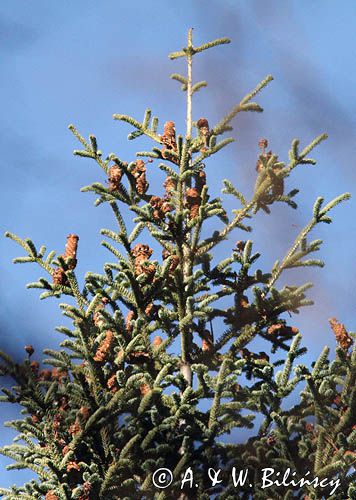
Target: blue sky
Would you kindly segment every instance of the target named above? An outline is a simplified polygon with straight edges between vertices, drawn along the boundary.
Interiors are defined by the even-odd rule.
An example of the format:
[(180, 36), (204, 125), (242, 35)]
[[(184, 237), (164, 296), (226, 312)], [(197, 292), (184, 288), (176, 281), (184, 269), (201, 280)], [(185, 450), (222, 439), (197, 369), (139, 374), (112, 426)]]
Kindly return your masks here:
[[(196, 44), (224, 36), (231, 37), (232, 44), (208, 52), (196, 58), (195, 79), (208, 79), (208, 88), (199, 93), (194, 104), (194, 119), (205, 116), (213, 123), (270, 72), (276, 80), (257, 98), (266, 111), (261, 115), (242, 115), (233, 122), (236, 142), (206, 165), (208, 178), (216, 195), (223, 178), (230, 178), (246, 196), (251, 195), (254, 182), (258, 138), (267, 137), (274, 152), (286, 161), (291, 140), (297, 136), (304, 145), (321, 132), (327, 131), (330, 137), (314, 153), (318, 166), (300, 168), (287, 186), (300, 188), (298, 211), (275, 207), (270, 216), (259, 214), (253, 224), (254, 248), (262, 253), (259, 266), (268, 271), (276, 258), (282, 258), (297, 233), (309, 220), (314, 199), (320, 194), (327, 200), (348, 190), (354, 195), (352, 200), (335, 209), (333, 225), (317, 227), (312, 236), (325, 240), (320, 254), (327, 266), (323, 269), (309, 270), (302, 275), (290, 272), (279, 283), (301, 283), (311, 280), (315, 285), (309, 294), (316, 304), (290, 321), (301, 328), (309, 353), (305, 362), (311, 362), (325, 344), (335, 344), (326, 319), (335, 315), (351, 329), (355, 329), (355, 238), (356, 232), (355, 187), (355, 127), (356, 47), (354, 41), (356, 25), (356, 4), (351, 0), (337, 4), (331, 0), (303, 1), (181, 1), (177, 3), (151, 0), (134, 3), (110, 0), (99, 2), (81, 0), (56, 2), (1, 1), (0, 11), (1, 109), (0, 124), (1, 162), (1, 232), (9, 230), (62, 253), (67, 233), (74, 232), (80, 235), (78, 275), (83, 276), (87, 270), (99, 271), (108, 256), (100, 246), (99, 228), (114, 226), (108, 209), (93, 207), (93, 196), (79, 193), (80, 187), (103, 178), (102, 171), (89, 161), (71, 156), (77, 144), (66, 127), (73, 122), (85, 136), (94, 132), (105, 155), (113, 151), (125, 160), (132, 160), (136, 150), (144, 149), (145, 142), (126, 142), (129, 127), (112, 120), (112, 113), (125, 113), (140, 118), (148, 105), (159, 116), (161, 125), (167, 120), (175, 120), (177, 131), (184, 131), (184, 96), (176, 82), (169, 80), (170, 73), (184, 70), (180, 61), (169, 61), (167, 54), (184, 46), (187, 29), (193, 27)], [(31, 343), (39, 350), (46, 346), (56, 347), (61, 339), (53, 329), (63, 322), (56, 300), (40, 302), (37, 291), (26, 291), (25, 284), (43, 275), (35, 266), (13, 266), (10, 261), (22, 251), (6, 238), (0, 238), (1, 348), (21, 359), (24, 344)], [(17, 472), (2, 472), (6, 459), (0, 458), (1, 487), (30, 476)], [(15, 410), (5, 405), (0, 410), (1, 421), (13, 418)], [(236, 240), (246, 237), (236, 232), (220, 251), (230, 249)], [(0, 443), (8, 443), (12, 433), (1, 432)]]

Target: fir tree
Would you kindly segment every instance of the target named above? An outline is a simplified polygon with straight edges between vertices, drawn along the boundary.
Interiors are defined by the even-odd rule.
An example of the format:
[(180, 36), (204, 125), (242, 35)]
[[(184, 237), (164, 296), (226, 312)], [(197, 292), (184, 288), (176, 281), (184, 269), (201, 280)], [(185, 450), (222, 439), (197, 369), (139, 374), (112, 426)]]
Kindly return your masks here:
[[(268, 149), (267, 139), (260, 140), (256, 168), (250, 172), (257, 177), (252, 198), (247, 200), (229, 180), (224, 180), (223, 193), (234, 196), (240, 207), (229, 217), (220, 198), (210, 198), (204, 163), (234, 140), (220, 137), (232, 130), (231, 122), (239, 112), (263, 111), (254, 98), (273, 79), (269, 75), (212, 128), (205, 117), (192, 121), (192, 98), (207, 82), (193, 82), (192, 69), (194, 56), (208, 49), (230, 42), (225, 38), (194, 47), (190, 29), (186, 48), (169, 55), (171, 59), (186, 58), (188, 75), (172, 74), (187, 95), (186, 133), (176, 133), (174, 121), (168, 121), (161, 130), (157, 118), (147, 109), (142, 121), (117, 113), (113, 118), (131, 124), (130, 141), (145, 135), (153, 141), (152, 150), (138, 152), (136, 158), (126, 162), (113, 153), (104, 158), (92, 134), (87, 142), (72, 124), (69, 128), (82, 146), (75, 154), (95, 161), (104, 172), (100, 181), (81, 189), (98, 195), (95, 205), (108, 203), (117, 222), (117, 230), (101, 229), (112, 260), (104, 264), (103, 274), (87, 273), (81, 290), (75, 272), (79, 236), (70, 233), (62, 256), (37, 246), (29, 239), (6, 233), (25, 250), (26, 255), (15, 259), (15, 263), (37, 263), (49, 276), (27, 286), (42, 289), (41, 298), (68, 296), (69, 303), (60, 303), (63, 314), (72, 320), (72, 329), (62, 326), (56, 329), (65, 336), (60, 350), (45, 349), (41, 367), (33, 347), (25, 346), (26, 358), (21, 365), (2, 352), (1, 374), (12, 377), (16, 386), (4, 390), (0, 400), (21, 405), (23, 418), (6, 423), (18, 432), (15, 442), (0, 451), (15, 462), (8, 469), (31, 469), (39, 478), (0, 492), (8, 500), (45, 498), (49, 500), (212, 498), (231, 499), (356, 498), (355, 478), (356, 412), (356, 352), (352, 335), (334, 318), (330, 320), (337, 342), (336, 357), (331, 361), (326, 347), (311, 368), (294, 362), (307, 350), (301, 346), (301, 334), (282, 317), (286, 313), (296, 313), (313, 302), (305, 295), (312, 285), (276, 287), (279, 277), (289, 268), (324, 265), (312, 255), (320, 249), (322, 241), (308, 239), (315, 226), (331, 222), (330, 210), (349, 196), (348, 192), (325, 204), (320, 196), (315, 202), (312, 216), (285, 254), (267, 273), (255, 267), (259, 257), (250, 239), (238, 240), (230, 255), (217, 262), (213, 250), (234, 231), (251, 232), (246, 222), (260, 209), (270, 214), (272, 205), (281, 202), (296, 210), (296, 188), (287, 192), (285, 187), (297, 166), (315, 164), (309, 153), (327, 137), (324, 133), (302, 149), (294, 139), (287, 164)], [(262, 489), (261, 470), (267, 466), (283, 472), (289, 468), (301, 479), (310, 471), (312, 477), (339, 479), (340, 485), (333, 493), (331, 484), (320, 488), (277, 485)], [(173, 471), (173, 483), (165, 490), (153, 485), (154, 472), (163, 466)], [(166, 174), (163, 192), (151, 194), (149, 182), (159, 168)], [(228, 438), (234, 429), (254, 428), (254, 436), (239, 444)], [(230, 473), (232, 468), (249, 470), (249, 482), (236, 488)], [(258, 336), (268, 342), (271, 353), (253, 352), (251, 345)], [(201, 236), (204, 223), (214, 216), (219, 228), (206, 238)], [(301, 391), (299, 403), (284, 409), (283, 402), (299, 386)], [(212, 485), (207, 468), (222, 469), (218, 484)], [(194, 473), (194, 485), (181, 481), (190, 466)], [(160, 245), (163, 255), (154, 254), (148, 240)], [(225, 323), (225, 331), (212, 331), (217, 319)], [(126, 205), (133, 215), (131, 220), (124, 220), (122, 208)], [(253, 424), (257, 414), (263, 417), (259, 426)]]

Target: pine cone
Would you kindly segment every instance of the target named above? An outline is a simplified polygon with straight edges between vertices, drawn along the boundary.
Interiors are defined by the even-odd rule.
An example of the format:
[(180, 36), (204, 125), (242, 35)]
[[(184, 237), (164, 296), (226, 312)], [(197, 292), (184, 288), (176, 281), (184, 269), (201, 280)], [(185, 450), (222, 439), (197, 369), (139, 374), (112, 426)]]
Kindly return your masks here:
[(149, 259), (151, 256), (153, 252), (153, 251), (148, 245), (139, 243), (135, 245), (131, 252), (132, 255), (135, 259), (139, 257), (145, 257), (145, 259)]
[(155, 274), (156, 268), (154, 264), (149, 262), (148, 260), (144, 260), (140, 261), (140, 260), (135, 262), (135, 275), (138, 276), (142, 274), (146, 274), (147, 276), (148, 277), (152, 279), (154, 274)]
[(70, 426), (68, 430), (69, 434), (73, 436), (74, 435), (78, 434), (81, 430), (81, 428), (80, 424), (77, 420), (71, 425)]
[(59, 413), (57, 413), (54, 415), (52, 427), (55, 433), (60, 429), (62, 420), (62, 415)]
[(79, 498), (79, 500), (90, 500), (90, 493), (92, 489), (92, 485), (89, 481), (85, 481), (83, 484), (82, 489), (83, 493)]
[(161, 206), (163, 201), (160, 197), (156, 196), (151, 196), (150, 201), (150, 205), (155, 209), (159, 209)]
[(26, 353), (30, 356), (28, 357), (32, 356), (33, 352), (34, 354), (34, 349), (32, 345), (26, 345), (24, 349), (25, 349)]
[(144, 163), (143, 160), (136, 160), (135, 164), (130, 173), (134, 176), (136, 185), (136, 191), (141, 195), (143, 195), (147, 190), (149, 186), (149, 185), (146, 179), (146, 168)]
[(340, 347), (345, 350), (348, 350), (351, 345), (353, 344), (353, 340), (348, 334), (344, 325), (344, 324), (338, 322), (336, 318), (330, 318), (329, 321), (331, 327), (333, 331), (336, 338), (336, 340)]
[(203, 128), (205, 128), (209, 130), (209, 124), (207, 119), (205, 118), (200, 118), (197, 122), (197, 128), (201, 130)]
[(190, 211), (190, 213), (189, 218), (192, 219), (198, 216), (199, 212), (199, 208), (201, 203), (201, 198), (199, 192), (196, 188), (188, 188), (186, 192), (186, 206)]
[(138, 244), (132, 249), (131, 253), (135, 259), (134, 265), (135, 269), (135, 275), (137, 276), (143, 273), (147, 275), (150, 279), (155, 273), (156, 269), (155, 265), (148, 261), (149, 257), (152, 255), (152, 251), (148, 245), (142, 244)]
[(243, 295), (242, 295), (239, 302), (241, 308), (245, 309), (249, 308), (249, 301), (247, 296)]
[(311, 423), (307, 423), (306, 422), (305, 427), (306, 432), (311, 433), (315, 432), (314, 431), (314, 425)]
[(165, 214), (172, 211), (173, 209), (172, 205), (168, 202), (165, 200), (163, 200), (161, 208), (162, 212)]
[(264, 361), (269, 362), (269, 356), (264, 352), (262, 351), (257, 354), (254, 354), (254, 359), (258, 361)]
[(41, 370), (39, 373), (39, 377), (41, 380), (48, 381), (52, 379), (52, 370), (46, 369), (45, 370)]
[(165, 150), (170, 150), (177, 151), (176, 136), (175, 127), (175, 123), (172, 121), (167, 121), (164, 126), (164, 132), (162, 136), (161, 137), (161, 142), (164, 146), (162, 149), (162, 156), (165, 157)]
[(168, 202), (161, 198), (157, 196), (151, 196), (150, 200), (150, 204), (153, 208), (153, 218), (156, 220), (164, 220), (167, 212), (170, 212), (172, 209), (171, 205)]
[(155, 336), (153, 340), (153, 344), (156, 348), (157, 347), (162, 344), (163, 341), (161, 337), (159, 336)]
[(116, 358), (115, 359), (115, 364), (117, 365), (121, 365), (125, 358), (125, 354), (124, 350), (121, 349), (117, 354)]
[(332, 402), (334, 402), (332, 403), (339, 407), (340, 405), (341, 407), (342, 401), (341, 397), (338, 393), (334, 398)]
[(64, 456), (71, 450), (70, 446), (66, 445), (65, 445), (62, 450), (62, 455)]
[(118, 388), (117, 383), (116, 373), (115, 373), (108, 379), (107, 383), (107, 387), (114, 393), (117, 392)]
[(213, 339), (210, 331), (206, 329), (202, 335), (202, 351), (205, 352), (212, 352), (214, 344), (213, 343)]
[(84, 421), (88, 419), (90, 415), (90, 411), (89, 407), (85, 406), (83, 406), (79, 409), (79, 413)]
[(268, 142), (267, 139), (263, 138), (261, 138), (258, 143), (259, 148), (264, 151), (268, 146)]
[(203, 188), (206, 184), (206, 173), (202, 170), (198, 172), (195, 178), (195, 187), (199, 193), (199, 194), (201, 193)]
[(125, 321), (125, 323), (126, 331), (131, 334), (132, 333), (132, 329), (131, 322), (135, 317), (135, 315), (134, 311), (129, 311), (127, 314)]
[(140, 392), (142, 396), (144, 396), (148, 394), (151, 390), (150, 386), (146, 383), (144, 383), (140, 385)]
[(52, 271), (53, 284), (56, 286), (64, 286), (68, 283), (67, 281), (67, 277), (64, 270), (61, 268), (57, 268)]
[(109, 188), (108, 188), (110, 192), (115, 191), (119, 188), (122, 176), (123, 176), (123, 172), (121, 168), (117, 165), (112, 165), (109, 169), (108, 178), (109, 184)]
[(142, 351), (134, 351), (128, 354), (128, 362), (132, 364), (139, 364), (148, 362), (150, 359), (150, 355), (148, 352)]
[(270, 446), (274, 446), (276, 443), (276, 439), (274, 435), (272, 434), (270, 434), (267, 439), (267, 445)]
[(246, 243), (245, 241), (239, 240), (238, 240), (235, 245), (236, 249), (239, 253), (242, 253), (244, 250)]
[(59, 498), (54, 492), (54, 490), (50, 490), (49, 493), (48, 491), (45, 497), (45, 500), (59, 500)]
[(264, 163), (263, 160), (264, 158), (265, 162), (269, 160), (270, 159), (272, 155), (272, 151), (267, 152), (269, 153), (265, 153), (265, 152), (260, 155), (258, 160), (257, 161), (256, 166), (256, 170), (259, 174), (261, 172), (264, 167)]
[(99, 312), (101, 311), (96, 311), (93, 316), (93, 322), (96, 327), (102, 327), (105, 322), (103, 315)]
[(102, 362), (106, 361), (107, 356), (112, 348), (114, 340), (114, 336), (113, 331), (109, 330), (106, 332), (106, 336), (99, 346), (93, 359), (98, 362)]
[(203, 141), (206, 148), (209, 144), (210, 132), (208, 120), (204, 118), (200, 118), (197, 122), (197, 126), (199, 134), (199, 135)]
[(37, 361), (33, 361), (30, 363), (30, 367), (31, 369), (34, 374), (34, 375), (38, 375), (39, 367), (39, 363)]
[(175, 191), (177, 187), (177, 183), (175, 179), (171, 176), (167, 176), (163, 184), (164, 189), (165, 187), (166, 195), (168, 198), (171, 197), (173, 191)]
[(78, 463), (74, 461), (72, 461), (67, 463), (66, 469), (68, 473), (72, 471), (79, 471), (80, 469), (80, 467)]
[(175, 254), (171, 255), (169, 251), (167, 249), (163, 249), (162, 253), (162, 257), (164, 261), (165, 260), (169, 257), (172, 257), (169, 270), (170, 270), (170, 273), (173, 273), (178, 266), (179, 264), (179, 257), (176, 255)]
[(272, 325), (268, 328), (267, 333), (271, 335), (277, 335), (275, 336), (281, 335), (285, 335), (283, 336), (290, 335), (295, 335), (299, 333), (299, 329), (295, 327), (293, 327), (287, 326), (282, 323), (278, 323)]
[(165, 260), (172, 254), (165, 248), (162, 251), (162, 259)]
[(61, 383), (63, 379), (67, 378), (68, 374), (66, 371), (60, 370), (57, 368), (53, 368), (51, 374), (52, 379), (55, 380), (56, 380)]
[(79, 500), (89, 500), (90, 496), (90, 492), (92, 491), (92, 485), (89, 481), (85, 481), (83, 484), (82, 489), (83, 487), (83, 496), (82, 494), (79, 498)]
[(172, 258), (170, 266), (170, 272), (173, 273), (178, 266), (179, 264), (179, 257), (176, 255), (172, 255)]
[[(284, 191), (284, 181), (282, 177), (278, 176), (278, 172), (281, 170), (282, 166), (272, 166), (272, 171), (276, 175), (272, 177), (271, 189), (271, 193), (272, 197), (278, 197), (283, 195)], [(256, 166), (256, 170), (259, 174), (265, 167), (265, 165), (273, 155), (272, 150), (266, 153), (265, 149), (268, 145), (268, 141), (265, 139), (261, 139), (259, 142), (259, 146), (262, 151), (257, 161)], [(270, 197), (266, 194), (267, 198)]]
[(37, 415), (33, 415), (32, 414), (31, 419), (32, 424), (35, 424), (39, 422), (40, 420), (38, 416)]
[(148, 189), (149, 185), (144, 174), (143, 175), (137, 178), (136, 181), (136, 188), (137, 192), (141, 195), (145, 194)]
[(233, 393), (237, 393), (241, 391), (241, 387), (240, 384), (236, 383), (232, 386), (232, 391)]
[(66, 396), (62, 396), (60, 399), (60, 410), (65, 411), (69, 408), (68, 397)]
[(152, 303), (151, 303), (147, 305), (145, 309), (145, 313), (148, 319), (152, 320), (157, 318), (158, 308), (158, 306)]
[(78, 244), (79, 236), (78, 236), (74, 234), (69, 234), (67, 237), (67, 242), (65, 248), (65, 252), (64, 256), (65, 258), (69, 258), (76, 259), (77, 248)]
[(137, 159), (134, 163), (133, 167), (131, 170), (132, 175), (136, 178), (137, 177), (138, 177), (146, 172), (146, 167), (144, 161), (140, 159)]
[(65, 252), (63, 256), (66, 261), (68, 261), (68, 269), (73, 269), (76, 267), (77, 263), (77, 258), (76, 258), (78, 242), (79, 238), (77, 235), (73, 234), (69, 234), (67, 237), (67, 242), (65, 248)]

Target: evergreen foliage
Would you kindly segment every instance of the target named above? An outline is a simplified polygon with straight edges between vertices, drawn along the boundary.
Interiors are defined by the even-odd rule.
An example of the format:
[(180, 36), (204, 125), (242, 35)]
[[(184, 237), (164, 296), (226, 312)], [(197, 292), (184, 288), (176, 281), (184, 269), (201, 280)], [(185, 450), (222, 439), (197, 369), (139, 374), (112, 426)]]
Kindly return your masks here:
[[(323, 242), (319, 239), (310, 242), (309, 234), (318, 224), (331, 222), (330, 211), (349, 196), (348, 192), (325, 204), (323, 198), (317, 198), (310, 219), (282, 258), (267, 273), (256, 267), (260, 253), (254, 253), (252, 240), (239, 240), (232, 252), (217, 263), (213, 250), (235, 230), (250, 232), (249, 220), (260, 210), (270, 213), (272, 205), (281, 202), (296, 210), (296, 190), (284, 191), (295, 167), (316, 163), (309, 155), (327, 137), (323, 133), (303, 149), (297, 140), (292, 141), (287, 164), (267, 150), (267, 140), (261, 140), (253, 196), (248, 201), (229, 180), (224, 180), (223, 193), (234, 196), (239, 207), (229, 217), (220, 198), (210, 198), (204, 162), (234, 140), (220, 137), (232, 130), (231, 122), (239, 112), (263, 110), (253, 99), (273, 79), (269, 75), (212, 128), (205, 117), (192, 122), (192, 96), (208, 84), (191, 79), (194, 55), (230, 41), (225, 38), (194, 47), (190, 29), (186, 48), (169, 55), (171, 59), (186, 58), (188, 75), (172, 74), (187, 96), (187, 132), (176, 135), (174, 122), (166, 122), (161, 135), (158, 119), (147, 109), (142, 121), (117, 113), (113, 118), (132, 125), (129, 141), (146, 135), (153, 143), (152, 150), (137, 152), (137, 158), (128, 162), (111, 153), (104, 159), (93, 134), (86, 140), (72, 124), (68, 127), (82, 146), (74, 154), (94, 160), (103, 170), (106, 178), (81, 189), (97, 194), (96, 206), (108, 202), (117, 223), (117, 230), (102, 229), (104, 247), (111, 253), (111, 260), (104, 265), (102, 274), (87, 272), (82, 290), (76, 276), (78, 235), (69, 235), (63, 256), (10, 233), (5, 234), (23, 248), (26, 255), (13, 260), (17, 263), (37, 263), (48, 275), (27, 287), (41, 289), (40, 298), (69, 297), (59, 305), (64, 315), (72, 320), (72, 328), (61, 326), (57, 330), (65, 336), (60, 350), (45, 349), (41, 367), (31, 346), (26, 346), (27, 359), (20, 365), (1, 352), (1, 374), (13, 378), (15, 386), (4, 390), (0, 400), (21, 405), (23, 418), (5, 423), (19, 433), (14, 442), (0, 451), (14, 461), (7, 469), (31, 469), (39, 478), (24, 485), (0, 489), (5, 500), (43, 498), (54, 500), (210, 498), (303, 499), (329, 497), (331, 488), (273, 486), (263, 490), (260, 471), (264, 468), (296, 471), (298, 479), (309, 473), (320, 478), (339, 478), (340, 484), (330, 499), (356, 498), (355, 476), (356, 420), (356, 354), (354, 336), (335, 320), (331, 322), (338, 344), (333, 361), (326, 347), (311, 368), (295, 362), (307, 350), (301, 346), (301, 334), (282, 317), (284, 313), (298, 313), (302, 307), (313, 304), (306, 294), (312, 285), (276, 287), (279, 278), (288, 268), (323, 265), (322, 261), (313, 257)], [(158, 489), (152, 482), (154, 472), (162, 466), (173, 470), (174, 480), (168, 489)], [(148, 183), (157, 168), (166, 173), (165, 194), (151, 194)], [(252, 483), (235, 488), (230, 470), (249, 468)], [(253, 352), (250, 345), (258, 336), (268, 342), (271, 353)], [(241, 443), (228, 436), (243, 428), (254, 429), (253, 437)], [(203, 226), (213, 216), (219, 228), (203, 239)], [(194, 472), (194, 488), (180, 482), (189, 466)], [(212, 486), (207, 468), (221, 469), (220, 482)], [(297, 405), (284, 403), (298, 386), (301, 392)], [(154, 241), (162, 248), (162, 255), (154, 255), (147, 241)], [(225, 329), (214, 338), (213, 321), (225, 324)], [(125, 204), (132, 213), (132, 220), (125, 220), (121, 212)]]

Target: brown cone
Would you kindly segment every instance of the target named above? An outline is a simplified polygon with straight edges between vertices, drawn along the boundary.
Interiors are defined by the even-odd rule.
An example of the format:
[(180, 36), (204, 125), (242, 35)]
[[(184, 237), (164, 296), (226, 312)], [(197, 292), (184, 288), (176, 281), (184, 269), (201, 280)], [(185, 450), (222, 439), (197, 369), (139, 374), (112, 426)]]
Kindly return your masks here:
[(172, 191), (175, 191), (177, 186), (177, 183), (175, 179), (171, 176), (167, 176), (163, 184), (163, 186), (165, 189), (167, 197), (170, 197), (172, 193)]
[(263, 150), (267, 148), (268, 146), (268, 140), (264, 138), (261, 138), (258, 143), (259, 148)]
[(117, 165), (114, 165), (110, 167), (108, 175), (109, 187), (109, 191), (111, 192), (116, 190), (119, 189), (120, 184), (123, 173), (122, 169)]
[(148, 277), (152, 278), (155, 273), (156, 269), (154, 264), (150, 263), (148, 260), (152, 254), (152, 250), (150, 249), (148, 245), (142, 244), (138, 244), (132, 249), (131, 253), (135, 260), (134, 263), (135, 271), (135, 275), (137, 276), (143, 273), (147, 275)]
[(336, 318), (330, 318), (329, 321), (331, 327), (334, 333), (337, 342), (342, 349), (347, 350), (348, 350), (351, 345), (353, 344), (353, 340), (348, 334), (344, 325), (344, 324), (338, 322)]
[(45, 500), (59, 500), (59, 497), (55, 494), (53, 490), (48, 491), (45, 497)]
[(176, 255), (175, 254), (171, 255), (169, 251), (167, 249), (163, 249), (162, 254), (162, 259), (165, 260), (169, 257), (172, 257), (169, 270), (170, 270), (170, 273), (173, 273), (178, 266), (179, 264), (179, 257)]
[(26, 345), (25, 348), (26, 353), (30, 356), (32, 356), (33, 352), (34, 354), (34, 349), (32, 345)]
[(117, 392), (118, 388), (117, 383), (116, 373), (115, 373), (108, 379), (107, 383), (107, 387), (111, 390), (112, 393)]
[(90, 414), (90, 410), (89, 407), (83, 406), (79, 409), (79, 413), (83, 419), (83, 420), (87, 420), (88, 419)]
[(204, 142), (204, 144), (207, 148), (209, 141), (210, 132), (208, 120), (204, 118), (200, 118), (197, 122), (197, 127), (199, 131), (199, 133)]
[(80, 468), (79, 464), (74, 461), (70, 461), (72, 462), (68, 462), (66, 468), (67, 472), (75, 471), (79, 471), (80, 469)]
[(163, 341), (161, 337), (159, 336), (155, 336), (153, 340), (153, 344), (156, 348), (157, 347), (162, 344)]
[(206, 184), (206, 173), (202, 170), (200, 171), (199, 171), (196, 177), (196, 181), (195, 186), (199, 193), (200, 194), (203, 188)]
[(129, 311), (127, 314), (125, 321), (125, 323), (126, 331), (131, 334), (132, 333), (132, 329), (131, 322), (135, 317), (135, 313), (133, 311)]
[(241, 253), (243, 252), (246, 244), (246, 242), (241, 240), (238, 240), (236, 243), (236, 250)]
[(140, 244), (136, 244), (134, 248), (132, 249), (131, 253), (134, 258), (140, 257), (142, 256), (148, 259), (150, 258), (153, 252), (153, 251), (148, 245), (138, 243)]
[(201, 199), (199, 191), (195, 188), (189, 188), (186, 192), (186, 206), (189, 210), (190, 211), (189, 218), (192, 219), (198, 216), (199, 212), (199, 208), (201, 203)]
[(81, 430), (81, 428), (80, 423), (76, 420), (69, 428), (68, 430), (69, 434), (73, 436), (74, 435), (78, 434)]
[(176, 139), (175, 124), (173, 121), (167, 121), (164, 126), (164, 132), (162, 136), (161, 137), (161, 141), (164, 146), (163, 150), (162, 148), (162, 153), (167, 149), (176, 151), (177, 149)]
[(57, 268), (53, 270), (52, 276), (53, 280), (53, 284), (56, 286), (63, 286), (67, 284), (67, 278), (65, 274), (65, 271), (61, 268)]
[(267, 160), (267, 161), (271, 158), (272, 154), (272, 151), (267, 152), (269, 153), (263, 153), (260, 155), (258, 160), (256, 164), (256, 170), (259, 174), (264, 167), (264, 164), (262, 160), (263, 159)]
[(140, 385), (140, 392), (142, 396), (144, 396), (148, 394), (151, 390), (150, 386), (146, 383), (144, 383)]
[(147, 190), (149, 186), (149, 185), (146, 179), (146, 168), (144, 163), (143, 160), (136, 160), (135, 164), (131, 172), (135, 179), (136, 186), (136, 190), (139, 194), (143, 195)]
[(153, 208), (153, 216), (155, 220), (164, 220), (167, 212), (171, 211), (172, 209), (171, 205), (168, 202), (161, 198), (157, 196), (151, 196), (150, 200), (150, 204)]
[(106, 336), (99, 346), (93, 359), (98, 362), (104, 362), (106, 359), (113, 345), (114, 340), (114, 336), (113, 331), (109, 330), (106, 332)]
[(39, 418), (37, 415), (32, 415), (31, 418), (31, 422), (34, 424), (38, 423), (40, 419)]
[(65, 248), (65, 252), (64, 256), (65, 258), (69, 258), (76, 259), (77, 248), (78, 244), (79, 236), (78, 236), (74, 234), (69, 234), (67, 237), (67, 242)]
[(35, 375), (37, 375), (39, 370), (39, 363), (37, 361), (33, 361), (30, 363), (30, 367), (32, 371)]
[(202, 351), (205, 352), (211, 352), (213, 349), (214, 344), (213, 343), (213, 339), (210, 331), (206, 329), (202, 335)]

